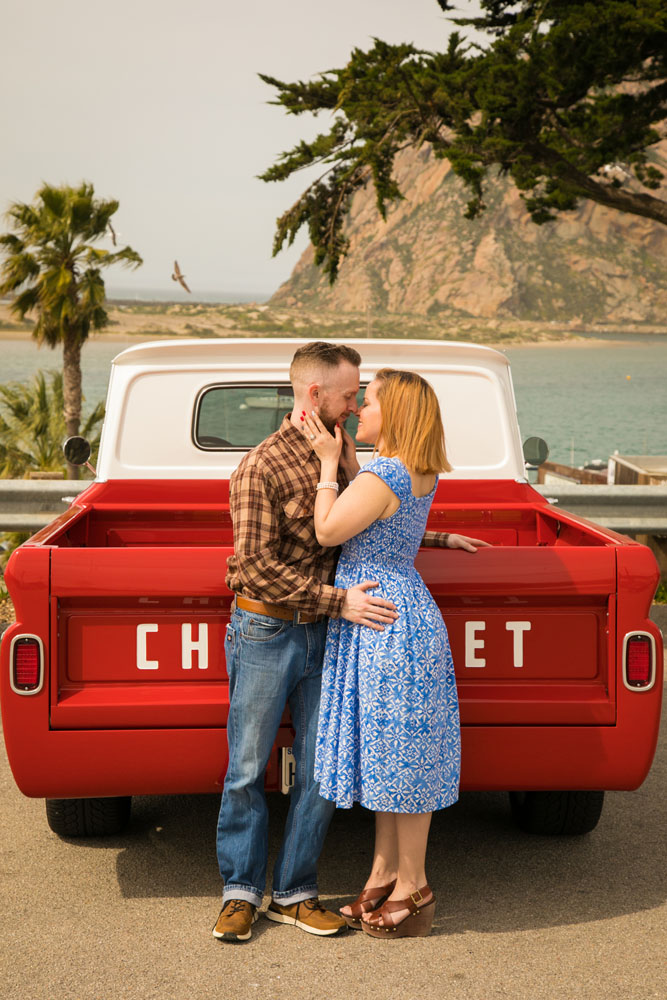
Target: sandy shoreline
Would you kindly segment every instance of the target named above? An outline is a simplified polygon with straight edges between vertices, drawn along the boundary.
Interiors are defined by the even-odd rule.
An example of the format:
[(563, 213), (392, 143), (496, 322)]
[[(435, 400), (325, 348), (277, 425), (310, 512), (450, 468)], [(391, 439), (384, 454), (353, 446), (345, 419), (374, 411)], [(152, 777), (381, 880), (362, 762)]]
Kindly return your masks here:
[[(598, 338), (588, 335), (584, 337), (573, 335), (566, 339), (533, 340), (507, 339), (497, 341), (484, 340), (484, 345), (499, 350), (503, 350), (511, 347), (534, 348), (562, 347), (573, 348), (595, 347), (600, 348), (605, 347), (612, 348), (617, 345), (630, 342), (619, 333), (617, 338)], [(185, 339), (206, 339), (201, 337), (177, 333), (166, 333), (152, 334), (139, 332), (133, 333), (103, 332), (90, 335), (87, 342), (105, 342), (131, 345), (149, 341)], [(16, 341), (25, 342), (33, 339), (29, 332), (0, 330), (0, 341)], [(218, 337), (210, 338), (222, 342), (235, 336), (251, 340), (272, 335), (266, 333), (260, 334), (250, 331), (229, 331), (227, 337)], [(292, 333), (274, 335), (294, 339), (297, 335)], [(397, 337), (355, 338), (356, 339), (402, 339)], [(319, 339), (315, 337), (302, 337), (298, 339)], [(442, 340), (447, 340), (446, 332), (443, 332)], [(464, 342), (466, 338), (457, 338), (457, 342)], [(340, 336), (340, 341), (352, 338)], [(52, 349), (43, 346), (45, 353)], [(467, 342), (478, 342), (473, 337)]]
[[(555, 345), (573, 348), (591, 346), (598, 347), (609, 346), (624, 342), (619, 335), (619, 341), (588, 337), (575, 337), (571, 339), (539, 341), (508, 340), (498, 341), (484, 341), (484, 346), (500, 349), (518, 346), (536, 348), (551, 347)], [(205, 339), (176, 333), (166, 334), (145, 334), (138, 333), (100, 333), (89, 336), (88, 342), (115, 342), (128, 345), (151, 341), (178, 339)], [(31, 334), (27, 333), (0, 330), (0, 341), (27, 341), (32, 340)], [(256, 334), (250, 331), (235, 331), (226, 337), (211, 338), (221, 342), (234, 336), (242, 336), (250, 341), (266, 334)], [(397, 339), (398, 338), (361, 338), (359, 339)], [(294, 339), (296, 335), (290, 334), (288, 339)], [(44, 352), (52, 350), (44, 345)], [(351, 338), (340, 337), (342, 340)], [(448, 339), (443, 335), (443, 340)]]
[[(449, 340), (482, 344), (499, 349), (520, 346), (540, 347), (553, 345), (609, 347), (640, 335), (665, 336), (667, 329), (628, 324), (623, 329), (570, 324), (538, 323), (517, 320), (460, 318), (436, 321), (426, 316), (387, 314), (374, 316), (370, 322), (367, 316), (290, 310), (251, 303), (228, 305), (153, 303), (148, 302), (137, 304), (108, 304), (110, 326), (102, 332), (91, 334), (89, 341), (129, 344), (171, 338), (212, 339), (274, 337), (297, 338), (306, 340), (329, 339), (410, 339)], [(32, 339), (31, 325), (17, 322), (11, 314), (8, 303), (0, 303), (0, 341), (24, 341)]]

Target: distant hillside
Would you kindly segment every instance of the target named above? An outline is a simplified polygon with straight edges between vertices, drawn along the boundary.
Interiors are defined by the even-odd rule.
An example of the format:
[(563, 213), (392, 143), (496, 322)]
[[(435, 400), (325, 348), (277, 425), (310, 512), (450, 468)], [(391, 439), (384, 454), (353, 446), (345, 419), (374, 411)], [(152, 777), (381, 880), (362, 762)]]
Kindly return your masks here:
[[(405, 151), (397, 161), (396, 175), (405, 199), (390, 208), (386, 224), (377, 214), (372, 187), (355, 195), (348, 227), (351, 248), (333, 288), (313, 263), (312, 247), (305, 251), (289, 279), (270, 300), (274, 306), (320, 308), (332, 311), (410, 313), (458, 317), (515, 318), (534, 321), (625, 322), (667, 323), (667, 226), (584, 202), (578, 211), (566, 214), (553, 223), (537, 227), (526, 213), (517, 190), (508, 180), (487, 183), (487, 211), (473, 222), (462, 217), (468, 194), (445, 160), (437, 160), (426, 146), (419, 152)], [(667, 170), (667, 141), (656, 147), (658, 165)]]

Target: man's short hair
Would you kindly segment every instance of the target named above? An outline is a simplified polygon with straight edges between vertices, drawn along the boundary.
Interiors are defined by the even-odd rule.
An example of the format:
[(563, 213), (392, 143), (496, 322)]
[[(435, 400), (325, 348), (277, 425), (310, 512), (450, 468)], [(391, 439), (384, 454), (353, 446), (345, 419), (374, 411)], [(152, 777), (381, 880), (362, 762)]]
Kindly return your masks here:
[(326, 369), (336, 368), (342, 363), (346, 362), (356, 367), (361, 365), (361, 356), (355, 349), (348, 345), (322, 341), (307, 343), (299, 348), (294, 355), (290, 368), (290, 379), (292, 383), (309, 381), (309, 374)]

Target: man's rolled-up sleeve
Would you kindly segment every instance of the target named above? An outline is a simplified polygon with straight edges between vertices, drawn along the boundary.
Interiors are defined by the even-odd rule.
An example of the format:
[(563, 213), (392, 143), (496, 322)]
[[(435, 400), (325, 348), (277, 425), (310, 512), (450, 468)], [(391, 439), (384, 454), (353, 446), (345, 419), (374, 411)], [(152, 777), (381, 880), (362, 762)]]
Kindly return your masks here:
[(450, 533), (431, 530), (426, 530), (420, 545), (426, 547), (436, 547), (447, 548)]

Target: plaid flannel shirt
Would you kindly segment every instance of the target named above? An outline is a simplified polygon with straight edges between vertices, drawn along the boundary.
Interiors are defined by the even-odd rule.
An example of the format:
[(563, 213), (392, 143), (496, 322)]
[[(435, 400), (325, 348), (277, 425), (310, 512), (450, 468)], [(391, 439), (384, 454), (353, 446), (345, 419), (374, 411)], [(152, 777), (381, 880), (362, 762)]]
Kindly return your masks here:
[(448, 540), (450, 533), (431, 530), (426, 530), (422, 540), (421, 545), (425, 547), (437, 547), (448, 548)]
[[(320, 479), (320, 462), (301, 432), (293, 426), (288, 413), (278, 430), (245, 456), (230, 478), (230, 511), (233, 523), (235, 552), (228, 560), (226, 584), (232, 591), (248, 598), (282, 604), (305, 613), (323, 614), (333, 618), (340, 617), (346, 591), (333, 585), (339, 548), (321, 547), (316, 538), (313, 518), (317, 484)], [(345, 474), (339, 469), (338, 481), (342, 490), (348, 483)]]

